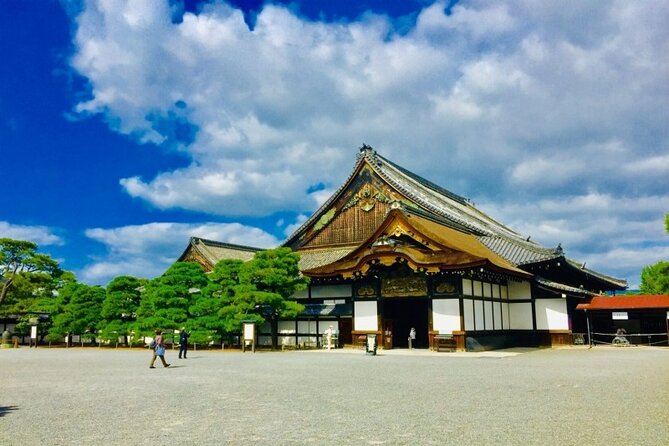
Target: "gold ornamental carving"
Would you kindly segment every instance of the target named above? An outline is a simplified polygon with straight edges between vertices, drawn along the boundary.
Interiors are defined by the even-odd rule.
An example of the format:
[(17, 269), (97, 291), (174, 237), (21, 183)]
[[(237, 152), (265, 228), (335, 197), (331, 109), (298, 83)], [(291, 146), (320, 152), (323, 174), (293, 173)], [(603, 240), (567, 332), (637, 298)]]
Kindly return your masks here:
[(359, 287), (356, 294), (360, 297), (373, 297), (377, 294), (376, 293), (374, 286), (370, 285), (364, 285)]
[(435, 288), (435, 292), (438, 294), (455, 294), (457, 291), (456, 285), (450, 282), (442, 282), (438, 284), (437, 284)]
[(409, 297), (424, 296), (428, 295), (427, 284), (425, 277), (417, 276), (408, 276), (404, 277), (390, 277), (382, 280), (381, 289), (381, 293), (383, 297)]
[(367, 212), (371, 211), (375, 206), (377, 202), (382, 203), (390, 203), (394, 200), (370, 184), (365, 184), (346, 204), (342, 209), (345, 210), (358, 205), (362, 211)]
[(331, 221), (334, 216), (336, 212), (336, 208), (331, 208), (329, 211), (322, 215), (318, 222), (314, 225), (314, 230), (317, 231), (323, 228), (324, 227)]

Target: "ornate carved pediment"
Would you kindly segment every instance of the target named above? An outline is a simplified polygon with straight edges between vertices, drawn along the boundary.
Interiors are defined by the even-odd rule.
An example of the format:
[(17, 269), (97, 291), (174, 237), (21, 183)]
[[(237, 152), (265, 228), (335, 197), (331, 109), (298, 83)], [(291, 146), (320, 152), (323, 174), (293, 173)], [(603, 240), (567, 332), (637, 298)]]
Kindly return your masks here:
[(365, 213), (371, 211), (375, 206), (377, 202), (382, 203), (391, 203), (396, 200), (392, 198), (389, 192), (384, 192), (369, 183), (365, 183), (362, 187), (344, 206), (343, 211), (358, 205)]
[(428, 294), (426, 277), (423, 275), (412, 275), (414, 276), (394, 277), (389, 277), (382, 279), (381, 286), (381, 293), (382, 297), (408, 297), (425, 296)]

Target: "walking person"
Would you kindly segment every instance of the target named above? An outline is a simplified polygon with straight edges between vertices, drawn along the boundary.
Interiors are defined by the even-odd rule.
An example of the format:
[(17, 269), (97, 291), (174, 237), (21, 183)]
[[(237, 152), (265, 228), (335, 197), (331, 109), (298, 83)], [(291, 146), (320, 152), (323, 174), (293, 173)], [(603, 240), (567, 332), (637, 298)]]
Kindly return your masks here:
[(166, 361), (164, 357), (165, 353), (165, 346), (162, 333), (162, 330), (158, 329), (155, 331), (156, 337), (152, 343), (153, 347), (153, 354), (152, 359), (150, 363), (150, 368), (155, 368), (154, 364), (157, 357), (160, 357), (162, 363), (165, 368), (171, 366)]
[(328, 329), (325, 332), (326, 338), (326, 342), (325, 346), (327, 350), (331, 350), (333, 347), (332, 339), (333, 340), (334, 329), (333, 325), (329, 325)]
[(416, 333), (415, 328), (412, 327), (410, 330), (409, 337), (408, 336), (409, 349), (413, 350), (413, 345), (415, 341), (416, 337)]
[(179, 346), (179, 354), (178, 358), (181, 359), (183, 354), (183, 359), (187, 359), (188, 339), (190, 335), (190, 334), (186, 332), (185, 327), (183, 327), (180, 333)]

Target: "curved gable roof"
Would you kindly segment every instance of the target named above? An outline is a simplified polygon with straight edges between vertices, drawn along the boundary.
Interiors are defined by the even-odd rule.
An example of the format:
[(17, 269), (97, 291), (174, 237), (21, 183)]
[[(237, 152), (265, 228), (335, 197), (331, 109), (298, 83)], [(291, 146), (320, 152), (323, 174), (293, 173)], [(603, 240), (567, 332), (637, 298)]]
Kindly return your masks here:
[[(325, 276), (335, 274), (342, 274), (347, 278), (359, 273), (365, 273), (371, 263), (393, 264), (399, 258), (408, 263), (412, 269), (436, 272), (446, 267), (465, 268), (487, 266), (518, 277), (528, 278), (533, 275), (516, 267), (483, 245), (474, 235), (450, 228), (433, 221), (394, 208), (389, 213), (386, 219), (369, 239), (356, 248), (332, 262), (302, 271), (308, 276)], [(406, 236), (414, 241), (414, 245), (404, 246), (390, 243), (392, 236), (397, 237)]]

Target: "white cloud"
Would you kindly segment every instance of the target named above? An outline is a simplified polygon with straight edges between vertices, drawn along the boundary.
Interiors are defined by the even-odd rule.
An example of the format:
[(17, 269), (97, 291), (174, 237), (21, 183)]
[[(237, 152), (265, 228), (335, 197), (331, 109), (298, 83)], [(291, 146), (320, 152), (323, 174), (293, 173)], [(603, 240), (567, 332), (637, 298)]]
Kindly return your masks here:
[[(365, 141), (399, 164), (459, 193), (514, 210), (506, 224), (518, 222), (530, 233), (576, 243), (580, 253), (599, 252), (606, 243), (597, 241), (608, 221), (621, 228), (612, 233), (620, 243), (655, 242), (641, 222), (630, 226), (629, 209), (655, 198), (666, 202), (669, 101), (669, 26), (669, 3), (659, 0), (640, 2), (571, 2), (461, 1), (446, 15), (443, 1), (428, 6), (418, 15), (415, 27), (402, 35), (395, 33), (389, 19), (368, 14), (356, 22), (312, 23), (279, 6), (265, 5), (252, 32), (245, 24), (241, 12), (221, 2), (206, 5), (198, 15), (185, 13), (182, 23), (172, 23), (168, 2), (88, 1), (76, 20), (72, 66), (91, 83), (91, 97), (77, 106), (79, 113), (101, 113), (112, 128), (143, 142), (154, 142), (189, 153), (192, 165), (144, 179), (139, 175), (120, 180), (127, 193), (162, 209), (181, 208), (223, 215), (269, 215), (280, 210), (298, 214), (311, 212), (344, 180), (354, 161), (355, 149)], [(667, 209), (655, 205), (652, 222)]]
[(86, 236), (105, 245), (107, 249), (106, 255), (95, 259), (81, 271), (76, 274), (83, 282), (104, 284), (116, 276), (123, 275), (152, 278), (162, 274), (179, 256), (187, 246), (189, 238), (193, 236), (229, 243), (260, 248), (272, 248), (280, 243), (275, 237), (260, 229), (235, 223), (211, 223), (195, 224), (173, 223), (150, 223), (142, 225), (135, 225), (116, 228), (94, 228), (86, 230)]
[(17, 240), (24, 240), (33, 242), (38, 244), (38, 246), (60, 246), (65, 244), (64, 240), (58, 235), (54, 233), (54, 229), (44, 226), (15, 225), (5, 221), (0, 221), (0, 238), (9, 238)]

